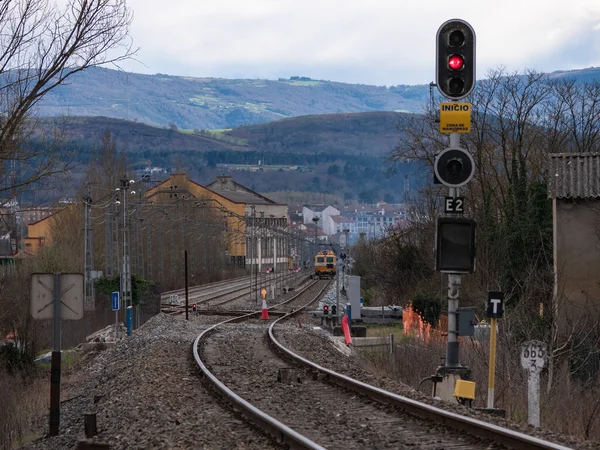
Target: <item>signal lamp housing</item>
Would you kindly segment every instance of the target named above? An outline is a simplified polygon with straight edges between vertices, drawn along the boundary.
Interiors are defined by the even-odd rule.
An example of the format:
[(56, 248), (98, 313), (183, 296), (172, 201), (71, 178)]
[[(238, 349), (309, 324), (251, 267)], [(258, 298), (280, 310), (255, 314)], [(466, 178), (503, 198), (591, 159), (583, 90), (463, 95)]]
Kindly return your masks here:
[(458, 100), (467, 96), (474, 88), (476, 75), (475, 62), (475, 32), (469, 23), (460, 19), (453, 19), (442, 24), (437, 33), (436, 44), (436, 82), (438, 89), (442, 95), (452, 100)]

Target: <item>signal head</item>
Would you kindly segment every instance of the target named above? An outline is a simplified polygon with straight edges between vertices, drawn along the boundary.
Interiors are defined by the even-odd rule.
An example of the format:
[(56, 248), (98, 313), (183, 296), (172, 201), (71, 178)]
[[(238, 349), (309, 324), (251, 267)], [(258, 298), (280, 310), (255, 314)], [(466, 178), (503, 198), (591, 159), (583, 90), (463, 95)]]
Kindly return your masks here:
[(461, 187), (468, 183), (473, 178), (475, 167), (475, 163), (469, 151), (465, 149), (457, 147), (451, 147), (444, 150), (437, 155), (434, 164), (434, 171), (437, 178), (441, 183), (449, 187)]
[(195, 302), (192, 306), (193, 310), (196, 311), (197, 307), (196, 303)]
[(442, 24), (437, 33), (436, 48), (436, 84), (441, 94), (450, 99), (457, 100), (464, 98), (471, 92), (475, 84), (475, 33), (470, 24), (460, 19), (453, 19)]
[(329, 311), (329, 307), (328, 305), (324, 305), (323, 308), (323, 314), (326, 315), (327, 315)]
[(337, 315), (337, 307), (336, 305), (332, 305), (331, 312), (333, 316)]

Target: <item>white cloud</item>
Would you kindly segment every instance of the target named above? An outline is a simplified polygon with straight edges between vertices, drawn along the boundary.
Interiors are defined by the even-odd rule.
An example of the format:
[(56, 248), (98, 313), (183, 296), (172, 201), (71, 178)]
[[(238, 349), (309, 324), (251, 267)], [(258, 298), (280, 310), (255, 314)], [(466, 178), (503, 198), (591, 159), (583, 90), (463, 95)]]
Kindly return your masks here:
[(575, 42), (585, 36), (585, 46), (600, 46), (600, 3), (596, 0), (573, 0), (567, 3), (556, 0), (506, 0), (502, 2), (464, 1), (456, 7), (445, 1), (372, 0), (368, 2), (355, 0), (222, 0), (211, 2), (201, 2), (197, 0), (128, 0), (135, 13), (132, 32), (136, 45), (142, 47), (138, 58), (146, 67), (134, 62), (125, 63), (125, 68), (136, 72), (182, 74), (194, 76), (257, 77), (276, 78), (280, 76), (301, 75), (329, 79), (331, 74), (337, 74), (337, 80), (378, 84), (427, 83), (434, 78), (435, 32), (446, 19), (460, 17), (470, 22), (477, 34), (478, 77), (482, 77), (488, 69), (502, 65), (512, 70), (535, 68), (542, 70), (568, 69), (557, 56), (569, 47), (569, 64), (578, 64), (582, 67), (600, 64), (600, 59), (583, 47), (580, 58)]

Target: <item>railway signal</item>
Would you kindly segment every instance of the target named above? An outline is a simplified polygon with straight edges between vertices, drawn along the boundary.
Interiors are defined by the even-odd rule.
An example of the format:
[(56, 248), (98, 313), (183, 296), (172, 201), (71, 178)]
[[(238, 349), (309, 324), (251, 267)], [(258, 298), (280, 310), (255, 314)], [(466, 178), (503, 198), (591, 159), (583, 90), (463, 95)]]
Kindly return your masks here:
[(476, 224), (473, 219), (459, 218), (438, 218), (436, 233), (436, 270), (442, 272), (454, 274), (467, 273), (473, 273), (475, 269), (475, 232)]
[(192, 306), (193, 312), (196, 313), (197, 311), (197, 305), (195, 302)]
[[(441, 95), (451, 101), (440, 103), (440, 132), (449, 134), (449, 146), (437, 155), (434, 163), (435, 183), (441, 183), (448, 187), (448, 195), (445, 199), (444, 213), (451, 217), (438, 217), (435, 240), (436, 270), (448, 274), (448, 331), (445, 364), (437, 370), (442, 379), (434, 381), (447, 387), (442, 392), (452, 392), (457, 376), (461, 377), (468, 374), (468, 368), (460, 364), (458, 335), (459, 331), (459, 305), (462, 274), (475, 272), (475, 220), (466, 218), (456, 217), (464, 213), (464, 199), (461, 195), (461, 188), (468, 184), (474, 175), (475, 163), (469, 151), (461, 146), (461, 134), (470, 132), (470, 120), (471, 104), (456, 102), (467, 96), (473, 91), (476, 79), (475, 52), (476, 39), (474, 30), (469, 23), (460, 19), (452, 19), (443, 23), (439, 28), (436, 35), (436, 85)], [(443, 399), (454, 401), (449, 394)]]
[(469, 23), (460, 19), (452, 19), (442, 24), (438, 30), (436, 41), (436, 82), (438, 89), (442, 95), (452, 100), (458, 100), (464, 98), (473, 90), (475, 83), (475, 32)]
[(327, 316), (329, 312), (329, 307), (328, 305), (324, 305), (323, 308), (323, 315)]
[(434, 171), (436, 176), (441, 183), (452, 188), (460, 187), (465, 185), (473, 178), (475, 167), (474, 159), (468, 150), (458, 147), (450, 147), (441, 151), (436, 157), (434, 165)]
[(334, 303), (331, 308), (331, 312), (332, 316), (337, 316), (337, 307)]

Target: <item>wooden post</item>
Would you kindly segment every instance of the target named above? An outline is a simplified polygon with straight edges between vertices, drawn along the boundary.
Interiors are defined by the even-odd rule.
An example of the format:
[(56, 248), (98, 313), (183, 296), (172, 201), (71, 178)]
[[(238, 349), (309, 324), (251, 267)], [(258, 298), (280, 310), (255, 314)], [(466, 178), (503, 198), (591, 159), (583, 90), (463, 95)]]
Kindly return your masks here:
[(94, 413), (90, 413), (92, 414), (84, 414), (84, 426), (85, 434), (88, 439), (91, 438), (97, 434), (96, 414)]

